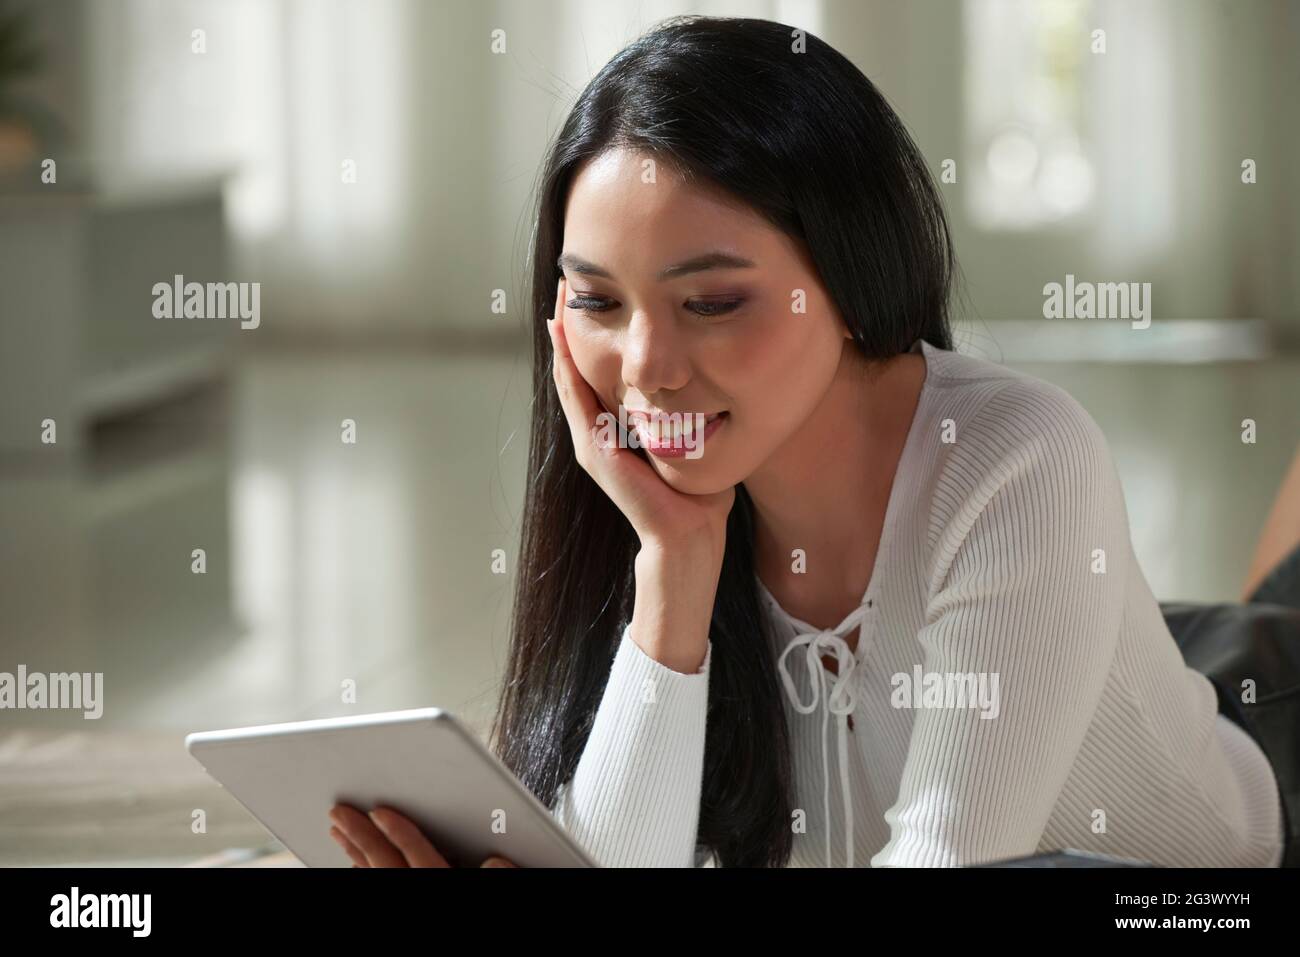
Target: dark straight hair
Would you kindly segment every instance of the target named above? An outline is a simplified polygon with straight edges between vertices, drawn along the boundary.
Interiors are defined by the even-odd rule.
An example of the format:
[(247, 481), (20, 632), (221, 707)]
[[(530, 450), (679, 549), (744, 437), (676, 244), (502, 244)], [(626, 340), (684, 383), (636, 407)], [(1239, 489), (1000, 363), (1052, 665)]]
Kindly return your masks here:
[[(527, 485), (507, 669), (490, 737), (501, 760), (551, 809), (584, 750), (634, 598), (633, 564), (640, 545), (631, 525), (578, 462), (552, 376), (552, 350), (545, 322), (554, 312), (567, 193), (581, 164), (612, 148), (629, 148), (656, 157), (695, 183), (724, 190), (803, 243), (862, 356), (873, 363), (905, 352), (919, 337), (941, 349), (952, 349), (948, 305), (955, 264), (942, 203), (924, 158), (885, 99), (857, 67), (819, 38), (789, 26), (761, 19), (684, 16), (663, 20), (616, 55), (584, 88), (559, 132), (542, 169), (531, 263), (533, 394)], [(752, 502), (741, 485), (728, 520), (726, 545), (712, 617), (707, 729), (697, 843), (725, 866), (785, 866), (792, 850), (793, 782), (789, 738), (774, 658), (769, 652), (754, 571)]]

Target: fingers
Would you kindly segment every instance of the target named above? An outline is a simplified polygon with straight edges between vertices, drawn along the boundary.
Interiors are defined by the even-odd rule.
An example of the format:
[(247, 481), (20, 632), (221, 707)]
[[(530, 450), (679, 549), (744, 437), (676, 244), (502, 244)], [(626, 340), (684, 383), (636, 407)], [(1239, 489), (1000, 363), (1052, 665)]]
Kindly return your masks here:
[(368, 861), (360, 851), (337, 826), (331, 826), (329, 833), (332, 839), (336, 841), (352, 861), (352, 867), (369, 867)]
[(447, 862), (415, 824), (395, 810), (385, 807), (377, 807), (367, 816), (347, 805), (337, 805), (330, 816), (339, 823), (330, 829), (331, 834), (357, 866), (448, 867)]
[(596, 417), (602, 410), (591, 387), (582, 377), (577, 368), (568, 345), (564, 327), (564, 300), (567, 293), (567, 282), (561, 277), (557, 286), (556, 304), (553, 317), (548, 326), (553, 347), (553, 374), (558, 395), (568, 421), (575, 450), (581, 462), (587, 446), (592, 442), (592, 430), (596, 425)]
[[(448, 863), (413, 821), (390, 807), (378, 806), (368, 816), (348, 805), (338, 803), (330, 812), (330, 818), (337, 823), (329, 829), (330, 835), (348, 855), (354, 868), (383, 867), (450, 867)], [(480, 867), (518, 867), (509, 860), (493, 854), (484, 860)]]
[(353, 807), (340, 804), (331, 809), (330, 816), (338, 828), (360, 853), (370, 867), (410, 867), (402, 852), (384, 835), (370, 818)]
[(399, 849), (410, 867), (449, 867), (448, 863), (421, 831), (410, 819), (388, 807), (376, 807), (371, 814), (371, 818), (391, 843)]
[[(552, 340), (556, 355), (571, 359), (571, 354), (568, 348), (567, 341), (563, 336), (563, 317), (567, 292), (567, 282), (564, 276), (561, 276), (557, 284), (557, 293), (551, 321), (547, 326), (552, 335)], [(558, 333), (559, 338), (558, 343), (556, 337)]]

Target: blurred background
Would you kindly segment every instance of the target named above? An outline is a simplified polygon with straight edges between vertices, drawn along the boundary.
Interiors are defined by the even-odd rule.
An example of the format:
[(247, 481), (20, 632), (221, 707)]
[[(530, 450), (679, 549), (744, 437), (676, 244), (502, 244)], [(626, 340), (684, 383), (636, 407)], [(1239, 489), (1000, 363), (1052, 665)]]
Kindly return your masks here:
[[(526, 453), (530, 364), (524, 296), (533, 189), (546, 147), (577, 93), (614, 52), (661, 17), (687, 12), (772, 18), (814, 32), (858, 63), (904, 120), (940, 182), (964, 276), (957, 328), (958, 348), (1062, 385), (1086, 407), (1108, 436), (1124, 485), (1136, 552), (1161, 600), (1235, 601), (1271, 499), (1300, 439), (1300, 3), (1289, 0), (806, 0), (694, 3), (572, 0), (0, 0), (0, 672), (103, 672), (104, 714), (89, 721), (78, 711), (0, 710), (0, 864), (197, 863), (231, 848), (267, 845), (261, 828), (203, 774), (181, 745), (187, 731), (432, 705), (448, 708), (485, 733), (504, 661)], [(1043, 318), (1044, 285), (1076, 281), (1151, 283), (1152, 322)], [(154, 283), (185, 281), (260, 283), (260, 321), (154, 318)], [(208, 812), (206, 833), (190, 827), (194, 808)], [(1255, 421), (1255, 442), (1242, 443), (1243, 419)]]

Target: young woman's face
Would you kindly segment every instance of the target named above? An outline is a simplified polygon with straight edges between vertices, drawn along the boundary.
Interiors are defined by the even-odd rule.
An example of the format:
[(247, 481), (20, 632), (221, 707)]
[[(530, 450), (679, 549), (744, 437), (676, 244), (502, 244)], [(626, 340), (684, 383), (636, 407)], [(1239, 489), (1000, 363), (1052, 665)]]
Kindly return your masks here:
[[(749, 209), (716, 192), (686, 183), (668, 164), (620, 148), (591, 159), (575, 178), (566, 205), (563, 251), (566, 282), (565, 331), (577, 367), (608, 412), (618, 416), (620, 403), (630, 413), (726, 413), (705, 437), (698, 456), (648, 457), (656, 471), (672, 487), (688, 494), (709, 494), (741, 483), (804, 427), (833, 381), (848, 334), (804, 247)], [(715, 252), (753, 264), (748, 266), (729, 262), (688, 265)]]

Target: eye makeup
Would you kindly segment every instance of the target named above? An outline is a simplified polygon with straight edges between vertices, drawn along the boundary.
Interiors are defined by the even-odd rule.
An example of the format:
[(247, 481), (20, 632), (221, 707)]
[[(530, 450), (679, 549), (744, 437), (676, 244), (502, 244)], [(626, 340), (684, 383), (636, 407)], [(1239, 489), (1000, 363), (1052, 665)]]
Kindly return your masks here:
[[(702, 318), (710, 318), (727, 314), (736, 311), (748, 301), (745, 297), (731, 296), (720, 296), (716, 297), (690, 299), (681, 305)], [(606, 297), (578, 293), (564, 303), (567, 308), (591, 314), (607, 312), (617, 308), (616, 301)]]

